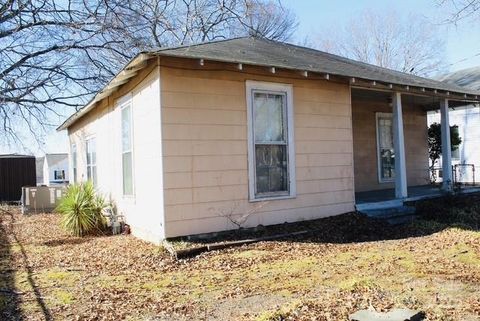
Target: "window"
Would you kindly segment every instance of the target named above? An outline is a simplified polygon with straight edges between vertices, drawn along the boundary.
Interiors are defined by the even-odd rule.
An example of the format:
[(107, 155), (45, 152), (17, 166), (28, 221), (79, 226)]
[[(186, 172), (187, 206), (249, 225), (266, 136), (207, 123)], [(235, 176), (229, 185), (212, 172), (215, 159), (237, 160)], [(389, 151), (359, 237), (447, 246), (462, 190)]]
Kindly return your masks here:
[(377, 148), (378, 170), (379, 182), (392, 182), (395, 178), (395, 154), (393, 142), (393, 118), (392, 114), (388, 113), (377, 113), (376, 116), (377, 138)]
[(65, 178), (65, 171), (63, 170), (54, 170), (54, 180), (62, 180), (62, 182)]
[(133, 195), (133, 164), (132, 141), (132, 115), (131, 98), (121, 103), (121, 135), (122, 157), (122, 168), (123, 190), (123, 195)]
[(250, 200), (260, 200), (269, 198), (295, 197), (294, 149), (293, 142), (293, 107), (292, 90), (290, 85), (275, 84), (247, 81), (247, 88), (248, 117), (249, 133), (249, 188)]
[(95, 187), (96, 183), (97, 185), (97, 180), (96, 159), (96, 142), (95, 138), (91, 138), (86, 141), (86, 154), (87, 176), (87, 180), (91, 181)]
[(72, 162), (73, 180), (74, 183), (78, 182), (77, 181), (77, 151), (76, 144), (72, 144), (71, 148)]

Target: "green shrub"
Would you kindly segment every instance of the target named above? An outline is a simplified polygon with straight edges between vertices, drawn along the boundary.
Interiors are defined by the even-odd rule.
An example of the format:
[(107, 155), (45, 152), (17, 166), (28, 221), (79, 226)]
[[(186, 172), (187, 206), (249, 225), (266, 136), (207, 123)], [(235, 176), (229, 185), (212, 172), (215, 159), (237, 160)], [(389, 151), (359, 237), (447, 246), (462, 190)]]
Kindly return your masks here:
[(62, 227), (68, 232), (76, 236), (83, 236), (90, 233), (101, 230), (105, 227), (106, 223), (105, 217), (103, 216), (102, 211), (106, 205), (103, 197), (96, 194), (95, 190), (91, 182), (70, 185), (67, 189), (65, 196), (61, 199), (59, 204), (56, 209), (62, 216), (61, 223)]

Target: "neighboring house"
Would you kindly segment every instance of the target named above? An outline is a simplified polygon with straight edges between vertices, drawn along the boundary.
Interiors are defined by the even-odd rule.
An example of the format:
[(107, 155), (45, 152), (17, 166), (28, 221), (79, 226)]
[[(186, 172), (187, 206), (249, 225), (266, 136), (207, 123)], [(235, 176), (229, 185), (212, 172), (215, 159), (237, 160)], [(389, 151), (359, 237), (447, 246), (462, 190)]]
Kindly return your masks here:
[[(128, 222), (134, 235), (156, 243), (166, 238), (233, 229), (240, 225), (247, 227), (314, 219), (354, 211), (364, 192), (393, 189), (391, 197), (403, 201), (414, 188), (428, 183), (427, 110), (441, 109), (443, 116), (443, 136), (448, 137), (448, 107), (465, 105), (469, 101), (478, 101), (477, 91), (366, 64), (311, 49), (263, 39), (239, 38), (184, 47), (169, 48), (138, 55), (101, 91), (82, 109), (66, 120), (58, 129), (67, 129), (71, 146), (71, 165), (77, 181), (92, 180), (98, 189), (109, 197)], [(445, 182), (446, 191), (452, 187)]]
[(40, 157), (36, 157), (36, 181), (37, 185), (43, 185), (44, 183), (43, 169), (44, 167), (44, 156)]
[(15, 202), (20, 201), (22, 192), (22, 187), (27, 186), (36, 186), (36, 170), (35, 157), (30, 155), (10, 154), (0, 155), (0, 202)]
[(43, 169), (42, 167), (43, 175), (43, 180), (42, 184), (45, 185), (60, 184), (64, 184), (69, 182), (69, 160), (68, 153), (47, 153), (43, 158)]
[[(449, 111), (450, 125), (457, 125), (462, 142), (457, 150), (452, 153), (452, 164), (457, 166), (453, 169), (457, 176), (457, 181), (465, 183), (480, 183), (480, 152), (478, 147), (480, 146), (480, 109), (479, 105), (474, 103), (457, 108), (453, 108)], [(476, 67), (458, 71), (444, 76), (439, 80), (449, 83), (466, 87), (472, 90), (480, 90), (480, 67)], [(428, 112), (428, 125), (435, 122), (440, 123), (440, 114), (437, 112)], [(440, 158), (438, 166), (441, 166), (442, 162)]]

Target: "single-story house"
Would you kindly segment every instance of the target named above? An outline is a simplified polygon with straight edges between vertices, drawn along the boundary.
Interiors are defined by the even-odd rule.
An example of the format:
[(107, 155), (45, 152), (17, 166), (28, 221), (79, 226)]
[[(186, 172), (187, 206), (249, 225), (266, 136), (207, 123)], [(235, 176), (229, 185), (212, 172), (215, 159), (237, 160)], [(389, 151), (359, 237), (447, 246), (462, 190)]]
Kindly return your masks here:
[[(78, 174), (75, 181), (89, 179), (114, 202), (116, 207), (126, 218), (135, 236), (157, 243), (166, 238), (255, 226), (314, 219), (352, 211), (374, 191), (395, 191), (388, 197), (398, 200), (405, 200), (414, 188), (428, 183), (427, 111), (441, 109), (444, 143), (449, 145), (448, 108), (479, 101), (480, 92), (367, 64), (311, 49), (264, 39), (246, 37), (140, 53), (83, 108), (66, 120), (58, 129), (69, 131), (71, 168)], [(447, 178), (443, 189), (451, 189), (451, 180)], [(451, 166), (447, 154), (443, 164)]]
[[(477, 147), (480, 146), (480, 106), (475, 103), (450, 110), (450, 126), (454, 125), (458, 126), (458, 131), (462, 141), (458, 148), (452, 153), (453, 175), (457, 182), (463, 184), (476, 184), (480, 182), (480, 154)], [(443, 76), (439, 79), (442, 81), (465, 87), (474, 90), (480, 90), (480, 67), (475, 67), (457, 71)], [(440, 113), (437, 111), (432, 111), (428, 113), (428, 124), (436, 123), (440, 123)], [(439, 161), (435, 166), (440, 173), (442, 162), (441, 157)]]
[[(46, 153), (45, 156), (37, 158), (37, 185), (45, 185), (60, 184), (64, 184), (69, 182), (69, 158), (68, 153)], [(38, 173), (39, 167), (41, 165), (41, 174)]]

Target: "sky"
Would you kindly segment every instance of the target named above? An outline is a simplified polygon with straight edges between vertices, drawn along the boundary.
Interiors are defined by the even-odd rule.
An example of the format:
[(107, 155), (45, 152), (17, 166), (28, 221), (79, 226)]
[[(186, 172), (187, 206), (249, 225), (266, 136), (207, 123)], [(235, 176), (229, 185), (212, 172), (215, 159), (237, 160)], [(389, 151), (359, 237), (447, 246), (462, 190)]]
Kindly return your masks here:
[[(307, 39), (311, 40), (324, 29), (330, 30), (336, 26), (343, 26), (360, 13), (370, 10), (410, 14), (411, 13), (422, 15), (438, 27), (438, 32), (445, 36), (446, 52), (446, 60), (450, 72), (474, 66), (480, 66), (480, 22), (474, 23), (465, 20), (455, 25), (442, 23), (452, 8), (440, 8), (436, 5), (439, 0), (335, 0), (282, 0), (283, 4), (294, 11), (300, 23), (293, 42), (301, 42)], [(26, 138), (24, 143), (27, 147), (23, 149), (16, 146), (0, 146), (0, 153), (31, 153), (40, 156), (46, 152), (50, 153), (67, 152), (68, 148), (68, 140), (65, 131), (58, 133), (53, 129), (48, 132), (43, 145), (39, 147), (32, 139)]]

